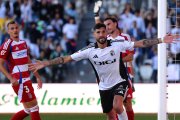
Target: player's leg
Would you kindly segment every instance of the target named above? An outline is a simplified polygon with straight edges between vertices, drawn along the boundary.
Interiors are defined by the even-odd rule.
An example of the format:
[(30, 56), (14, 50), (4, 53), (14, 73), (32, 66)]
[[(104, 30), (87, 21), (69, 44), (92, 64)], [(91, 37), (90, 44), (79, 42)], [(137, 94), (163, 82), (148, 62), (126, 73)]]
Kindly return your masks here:
[(106, 113), (107, 117), (107, 120), (116, 120), (116, 113), (113, 108), (113, 97), (114, 99), (113, 90), (111, 89), (109, 90), (101, 90), (99, 91), (100, 93), (101, 102), (103, 113)]
[(24, 108), (28, 108), (30, 112), (31, 120), (41, 120), (39, 112), (39, 107), (37, 103), (37, 100), (35, 99), (33, 100), (32, 101), (23, 103), (24, 107)]
[(114, 99), (113, 107), (117, 114), (119, 120), (128, 120), (128, 119), (125, 109), (123, 107), (123, 100), (124, 98), (122, 96), (116, 95), (115, 94)]
[(128, 118), (128, 120), (134, 120), (134, 113), (132, 105), (133, 92), (133, 88), (132, 87), (128, 89), (125, 100), (124, 99), (124, 104)]
[(128, 118), (128, 120), (134, 120), (134, 112), (132, 106), (132, 99), (126, 99), (126, 102), (125, 100), (124, 104)]
[(34, 93), (34, 88), (33, 90), (32, 82), (30, 81), (26, 82), (24, 84), (24, 89), (25, 89), (23, 93), (23, 100), (22, 100), (24, 108), (28, 108), (30, 110), (30, 114), (31, 120), (41, 120), (39, 112), (39, 107), (37, 102), (36, 97)]
[(23, 110), (22, 110), (16, 113), (12, 116), (11, 120), (22, 120), (29, 115), (30, 111), (29, 109), (25, 109)]
[(116, 120), (116, 113), (113, 108), (110, 112), (106, 113), (107, 117), (107, 120)]
[(113, 102), (113, 107), (117, 114), (119, 120), (128, 120), (128, 118), (125, 110), (123, 106), (124, 96), (126, 96), (126, 94), (128, 86), (128, 82), (126, 81), (124, 82), (122, 82), (117, 85), (114, 91), (115, 93), (113, 94), (115, 94)]
[[(16, 113), (12, 116), (11, 120), (22, 120), (30, 114), (30, 110), (28, 108), (24, 108), (26, 109), (20, 111)], [(16, 94), (18, 95), (18, 90), (19, 92), (20, 85), (14, 85), (16, 86), (12, 86)]]

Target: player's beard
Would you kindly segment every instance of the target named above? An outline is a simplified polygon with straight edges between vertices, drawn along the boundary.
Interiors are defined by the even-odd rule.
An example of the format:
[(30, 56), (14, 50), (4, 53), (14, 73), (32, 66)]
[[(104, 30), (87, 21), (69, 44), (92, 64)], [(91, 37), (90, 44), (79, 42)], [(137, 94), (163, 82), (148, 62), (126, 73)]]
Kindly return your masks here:
[(106, 38), (100, 38), (96, 41), (101, 44), (105, 44), (107, 40)]

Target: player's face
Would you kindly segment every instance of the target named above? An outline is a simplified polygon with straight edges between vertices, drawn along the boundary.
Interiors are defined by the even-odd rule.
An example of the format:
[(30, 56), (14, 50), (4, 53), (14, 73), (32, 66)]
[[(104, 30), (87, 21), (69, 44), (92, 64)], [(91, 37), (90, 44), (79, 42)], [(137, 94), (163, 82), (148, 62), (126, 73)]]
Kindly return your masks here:
[(106, 29), (108, 34), (112, 34), (115, 30), (117, 25), (117, 23), (112, 21), (113, 20), (108, 20), (104, 21), (104, 24), (106, 25)]
[(8, 29), (8, 33), (12, 39), (16, 39), (19, 38), (19, 28), (17, 24), (16, 23), (14, 24), (9, 24)]
[(101, 44), (102, 44), (106, 43), (107, 39), (106, 38), (107, 35), (106, 30), (104, 27), (99, 28), (101, 29), (96, 29), (94, 33), (94, 36), (97, 42)]

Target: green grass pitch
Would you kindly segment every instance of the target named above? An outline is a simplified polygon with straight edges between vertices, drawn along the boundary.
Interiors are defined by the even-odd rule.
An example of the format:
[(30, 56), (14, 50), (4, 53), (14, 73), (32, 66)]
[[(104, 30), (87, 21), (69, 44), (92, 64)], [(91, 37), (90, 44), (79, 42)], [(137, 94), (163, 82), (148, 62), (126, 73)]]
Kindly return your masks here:
[[(71, 114), (63, 113), (65, 114), (61, 113), (60, 114), (56, 113), (58, 114), (41, 114), (41, 116), (42, 120), (106, 120), (106, 116), (103, 114), (85, 114), (87, 113), (81, 114)], [(157, 120), (157, 114), (135, 114), (135, 120)], [(168, 116), (169, 120), (180, 120), (180, 114), (172, 114)], [(10, 117), (13, 115), (11, 114), (0, 114), (0, 120), (10, 120)], [(28, 117), (24, 120), (30, 120), (30, 118)]]

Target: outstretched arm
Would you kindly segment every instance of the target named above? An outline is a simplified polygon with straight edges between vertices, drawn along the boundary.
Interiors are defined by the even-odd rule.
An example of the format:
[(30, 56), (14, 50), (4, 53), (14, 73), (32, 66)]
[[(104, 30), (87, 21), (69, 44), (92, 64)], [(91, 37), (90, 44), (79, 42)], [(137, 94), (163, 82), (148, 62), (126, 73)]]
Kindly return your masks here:
[(159, 38), (149, 39), (145, 39), (138, 41), (137, 40), (134, 44), (135, 49), (137, 47), (149, 47), (157, 44), (164, 43), (173, 43), (179, 41), (175, 39), (179, 39), (180, 37), (180, 35), (168, 35), (170, 34), (166, 35), (163, 39)]
[(33, 73), (40, 69), (41, 69), (48, 66), (60, 64), (64, 64), (72, 61), (73, 59), (72, 60), (71, 56), (65, 56), (63, 57), (58, 57), (54, 59), (45, 61), (38, 61), (35, 63), (30, 64), (28, 65), (29, 69), (29, 70), (33, 71)]
[(97, 25), (97, 23), (101, 23), (99, 15), (99, 12), (102, 5), (102, 0), (97, 0), (94, 5), (94, 11), (93, 9), (95, 22)]

